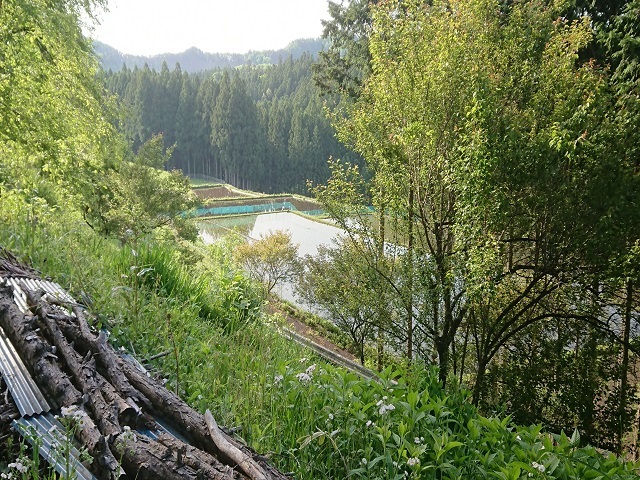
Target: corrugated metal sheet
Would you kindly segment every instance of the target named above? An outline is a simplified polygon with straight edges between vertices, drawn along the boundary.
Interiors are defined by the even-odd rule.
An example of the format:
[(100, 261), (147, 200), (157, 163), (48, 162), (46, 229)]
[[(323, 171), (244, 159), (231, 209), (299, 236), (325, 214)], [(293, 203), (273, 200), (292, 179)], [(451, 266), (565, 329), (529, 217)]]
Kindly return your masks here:
[[(74, 445), (66, 455), (65, 450), (67, 443), (67, 433), (64, 426), (50, 413), (38, 415), (28, 418), (24, 417), (13, 422), (14, 427), (32, 446), (37, 437), (39, 444), (39, 452), (56, 471), (65, 478), (75, 478), (79, 480), (93, 480), (97, 478), (80, 462), (80, 453)], [(75, 477), (70, 475), (75, 472)]]
[(5, 283), (12, 286), (14, 290), (14, 300), (19, 309), (26, 314), (27, 310), (26, 296), (23, 289), (27, 288), (31, 291), (35, 291), (41, 289), (45, 291), (50, 298), (55, 298), (64, 302), (75, 304), (75, 300), (57, 284), (53, 282), (45, 280), (25, 278), (9, 277), (4, 277)]
[(21, 415), (32, 415), (50, 411), (51, 407), (47, 402), (35, 382), (30, 375), (23, 362), (0, 326), (0, 370), (4, 379)]
[[(60, 474), (67, 479), (72, 471), (78, 480), (97, 480), (80, 461), (80, 451), (73, 445), (66, 455), (64, 447), (67, 443), (67, 434), (63, 425), (50, 413), (51, 407), (47, 402), (12, 344), (0, 326), (0, 371), (17, 406), (22, 418), (13, 422), (14, 427), (32, 446), (37, 438), (40, 454)], [(13, 287), (15, 304), (23, 314), (27, 312), (25, 289), (33, 291), (41, 289), (46, 292), (46, 296), (74, 304), (74, 299), (63, 290), (58, 284), (45, 280), (15, 277), (0, 277), (0, 284), (7, 284)], [(66, 471), (70, 467), (70, 472)]]

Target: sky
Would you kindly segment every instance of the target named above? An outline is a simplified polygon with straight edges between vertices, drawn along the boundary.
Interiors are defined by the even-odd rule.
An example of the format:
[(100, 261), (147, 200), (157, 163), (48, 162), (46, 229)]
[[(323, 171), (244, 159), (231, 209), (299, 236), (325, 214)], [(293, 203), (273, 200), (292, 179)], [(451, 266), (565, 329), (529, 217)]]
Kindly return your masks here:
[(251, 50), (273, 50), (283, 48), (295, 39), (320, 37), (322, 32), (321, 19), (328, 19), (327, 0), (125, 0), (109, 0), (109, 12), (99, 13), (100, 25), (95, 26), (90, 36), (117, 49), (123, 53), (146, 56), (164, 53), (178, 53), (194, 46), (207, 53), (245, 53)]

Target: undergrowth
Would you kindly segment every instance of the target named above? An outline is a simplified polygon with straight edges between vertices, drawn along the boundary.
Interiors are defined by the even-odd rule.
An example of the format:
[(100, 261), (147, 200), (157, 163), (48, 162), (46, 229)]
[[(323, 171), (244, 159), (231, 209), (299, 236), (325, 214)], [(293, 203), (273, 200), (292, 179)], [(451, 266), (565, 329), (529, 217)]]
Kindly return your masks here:
[(91, 306), (99, 324), (110, 328), (112, 344), (134, 352), (142, 361), (163, 352), (152, 364), (163, 375), (169, 388), (176, 391), (199, 411), (210, 409), (221, 424), (241, 428), (241, 435), (253, 448), (270, 456), (281, 471), (292, 472), (297, 479), (452, 479), (456, 478), (627, 479), (637, 478), (637, 465), (602, 456), (591, 447), (579, 448), (579, 436), (546, 435), (539, 426), (515, 427), (508, 418), (484, 418), (469, 402), (469, 392), (454, 383), (444, 392), (439, 385), (436, 370), (420, 365), (382, 372), (381, 381), (369, 381), (320, 361), (279, 335), (271, 323), (277, 320), (262, 313), (257, 290), (236, 270), (224, 245), (208, 248), (191, 244), (177, 244), (164, 234), (125, 245), (97, 236), (79, 217), (33, 202), (26, 208), (10, 197), (0, 198), (0, 243)]

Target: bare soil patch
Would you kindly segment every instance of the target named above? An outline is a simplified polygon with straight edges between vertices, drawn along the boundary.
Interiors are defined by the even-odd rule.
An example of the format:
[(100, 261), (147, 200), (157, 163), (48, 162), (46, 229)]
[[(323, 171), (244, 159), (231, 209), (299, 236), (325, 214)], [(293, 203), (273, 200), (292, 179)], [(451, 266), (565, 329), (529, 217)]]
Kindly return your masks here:
[(199, 188), (194, 188), (193, 191), (199, 198), (204, 199), (212, 199), (235, 198), (244, 198), (249, 196), (249, 195), (233, 189), (225, 185), (219, 185), (219, 186)]

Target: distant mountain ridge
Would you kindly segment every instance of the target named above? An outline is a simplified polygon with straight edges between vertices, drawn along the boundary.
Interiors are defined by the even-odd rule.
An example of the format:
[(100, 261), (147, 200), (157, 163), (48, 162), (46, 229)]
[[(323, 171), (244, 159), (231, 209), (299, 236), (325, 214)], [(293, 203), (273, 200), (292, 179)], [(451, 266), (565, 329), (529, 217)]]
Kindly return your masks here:
[(206, 53), (195, 47), (189, 49), (181, 53), (168, 53), (151, 56), (144, 56), (125, 54), (110, 46), (98, 41), (93, 42), (94, 49), (104, 70), (116, 72), (121, 70), (125, 64), (130, 70), (136, 66), (140, 68), (147, 64), (151, 69), (160, 70), (164, 61), (171, 70), (178, 62), (183, 71), (192, 73), (220, 68), (248, 65), (275, 64), (285, 60), (291, 55), (295, 60), (307, 52), (316, 59), (319, 52), (323, 50), (325, 43), (324, 39), (299, 39), (292, 42), (285, 48), (277, 50), (251, 51), (245, 54), (229, 53)]

